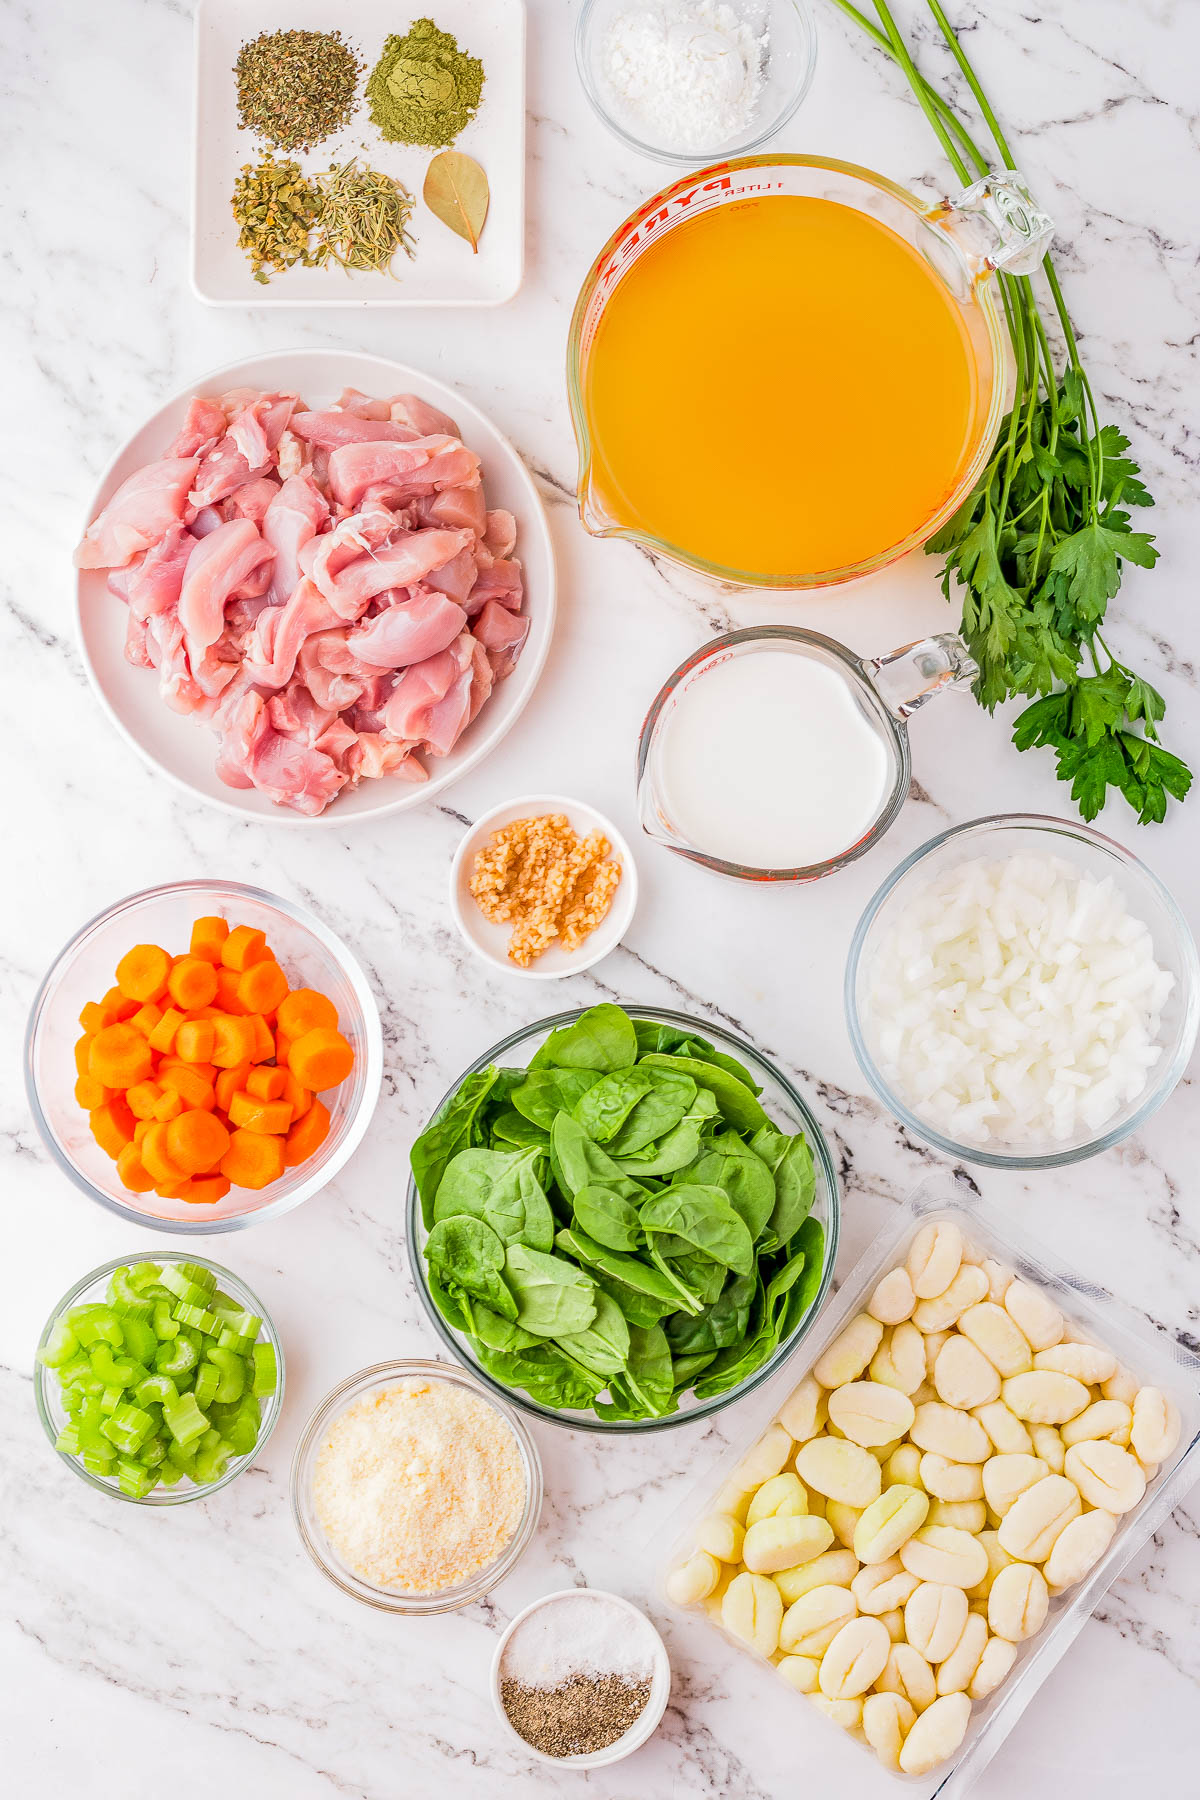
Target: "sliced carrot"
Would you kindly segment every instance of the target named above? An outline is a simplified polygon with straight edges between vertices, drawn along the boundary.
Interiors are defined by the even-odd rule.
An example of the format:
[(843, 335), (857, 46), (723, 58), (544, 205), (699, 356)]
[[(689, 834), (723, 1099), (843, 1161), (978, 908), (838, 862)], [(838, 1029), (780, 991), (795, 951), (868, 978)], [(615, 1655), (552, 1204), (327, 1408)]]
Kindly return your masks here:
[(219, 916), (206, 916), (197, 919), (193, 924), (190, 941), (190, 954), (216, 965), (220, 962), (222, 947), (229, 934), (228, 922)]
[(311, 1030), (319, 1028), (336, 1029), (338, 1022), (338, 1010), (324, 994), (310, 988), (299, 988), (293, 990), (277, 1004), (277, 1027), (294, 1039)]
[(288, 1131), (285, 1142), (285, 1167), (295, 1167), (301, 1165), (319, 1148), (328, 1134), (330, 1126), (330, 1114), (323, 1102), (314, 1098), (307, 1111)]
[(230, 1138), (228, 1130), (210, 1111), (195, 1110), (183, 1112), (168, 1127), (166, 1150), (171, 1160), (189, 1176), (204, 1173), (216, 1168), (229, 1146)]
[(215, 1204), (230, 1191), (231, 1184), (229, 1178), (219, 1174), (191, 1178), (180, 1197), (189, 1203), (198, 1204)]
[(76, 1041), (74, 1052), (75, 1065), (77, 1074), (82, 1076), (89, 1074), (89, 1057), (91, 1041), (91, 1034), (85, 1034)]
[(218, 982), (217, 1004), (227, 1013), (237, 1015), (245, 1011), (238, 994), (238, 987), (241, 979), (239, 971), (222, 967), (217, 970)]
[(155, 1108), (164, 1091), (157, 1081), (150, 1079), (132, 1085), (126, 1092), (125, 1097), (132, 1113), (138, 1120), (152, 1120), (155, 1116)]
[(162, 1014), (160, 1020), (147, 1035), (152, 1049), (160, 1054), (168, 1054), (172, 1051), (176, 1032), (184, 1020), (184, 1014), (175, 1007), (168, 1007)]
[(219, 1068), (231, 1068), (243, 1062), (253, 1061), (257, 1036), (249, 1020), (228, 1015), (218, 1015), (212, 1022), (214, 1033), (213, 1063)]
[(129, 1142), (120, 1152), (117, 1158), (117, 1168), (119, 1177), (125, 1187), (131, 1192), (142, 1193), (150, 1191), (154, 1185), (153, 1179), (145, 1168), (136, 1142)]
[(354, 1065), (354, 1052), (348, 1041), (340, 1032), (326, 1028), (315, 1028), (296, 1040), (289, 1051), (289, 1066), (303, 1085), (317, 1092), (336, 1087), (351, 1073)]
[(157, 945), (140, 944), (135, 946), (122, 957), (116, 968), (117, 985), (122, 994), (139, 1005), (159, 999), (165, 991), (172, 962), (166, 951)]
[(133, 1142), (140, 1147), (144, 1137), (154, 1122), (152, 1119), (139, 1119), (135, 1122), (133, 1138)]
[(179, 1116), (184, 1110), (184, 1100), (176, 1088), (165, 1088), (153, 1108), (153, 1116), (156, 1121), (167, 1123)]
[(123, 1089), (148, 1077), (152, 1072), (153, 1056), (147, 1039), (127, 1022), (115, 1022), (106, 1026), (93, 1037), (89, 1053), (89, 1073), (109, 1087)]
[(178, 1029), (175, 1040), (175, 1053), (183, 1061), (189, 1063), (204, 1063), (210, 1061), (213, 1054), (215, 1035), (212, 1020), (187, 1020)]
[(77, 1079), (74, 1090), (74, 1096), (78, 1105), (89, 1112), (103, 1105), (111, 1098), (116, 1090), (111, 1090), (90, 1074), (83, 1074)]
[(275, 1045), (275, 1061), (279, 1066), (288, 1067), (291, 1046), (297, 1040), (278, 1028), (274, 1033)]
[(292, 1122), (291, 1108), (286, 1101), (260, 1099), (244, 1090), (234, 1094), (228, 1111), (231, 1124), (235, 1127), (272, 1135), (286, 1134)]
[(139, 1003), (124, 995), (118, 987), (114, 986), (107, 991), (100, 1004), (105, 1017), (105, 1025), (129, 1019), (138, 1009)]
[(288, 1101), (292, 1108), (293, 1122), (298, 1121), (309, 1109), (313, 1102), (313, 1097), (310, 1091), (301, 1084), (289, 1069), (284, 1071), (285, 1084), (280, 1097)]
[(190, 1179), (186, 1177), (181, 1177), (173, 1181), (157, 1183), (154, 1189), (155, 1193), (161, 1198), (174, 1200), (186, 1198), (187, 1191), (190, 1187)]
[(209, 1005), (216, 998), (218, 986), (216, 971), (212, 964), (194, 956), (187, 956), (177, 960), (169, 975), (168, 990), (175, 1004), (185, 1011)]
[(261, 1013), (250, 1014), (248, 1020), (254, 1035), (254, 1045), (251, 1060), (258, 1064), (269, 1061), (275, 1057), (275, 1046), (274, 1035)]
[(284, 1091), (288, 1073), (284, 1069), (259, 1065), (251, 1069), (245, 1083), (245, 1091), (256, 1098), (271, 1101), (284, 1097)]
[(238, 926), (231, 929), (222, 946), (221, 961), (225, 967), (241, 972), (271, 955), (263, 932), (247, 926)]
[(183, 1063), (163, 1063), (158, 1066), (157, 1078), (161, 1086), (174, 1092), (178, 1095), (184, 1107), (195, 1110), (211, 1110), (215, 1103), (215, 1091), (213, 1082), (203, 1071), (212, 1065), (191, 1066)]
[(219, 1072), (216, 1078), (215, 1091), (216, 1104), (221, 1110), (228, 1112), (233, 1095), (243, 1089), (252, 1065), (248, 1061)]
[(140, 1150), (143, 1162), (148, 1172), (154, 1177), (155, 1183), (176, 1183), (186, 1178), (184, 1173), (170, 1158), (167, 1148), (167, 1135), (169, 1127), (166, 1122), (153, 1122), (140, 1142)]
[(96, 1002), (87, 1002), (79, 1014), (79, 1022), (85, 1034), (90, 1037), (100, 1030), (104, 1025), (110, 1021), (105, 1018), (102, 1006)]
[(231, 1135), (229, 1148), (220, 1163), (220, 1171), (233, 1185), (257, 1190), (266, 1187), (282, 1175), (284, 1167), (284, 1142), (282, 1138), (236, 1128)]
[(90, 1128), (97, 1143), (114, 1161), (125, 1146), (133, 1140), (135, 1123), (132, 1113), (123, 1100), (118, 1097), (89, 1112)]
[(149, 1039), (151, 1033), (161, 1020), (164, 1010), (154, 1002), (146, 1002), (131, 1016), (129, 1022)]
[(277, 962), (272, 958), (265, 958), (248, 968), (239, 976), (237, 994), (248, 1014), (272, 1014), (288, 994), (287, 978)]

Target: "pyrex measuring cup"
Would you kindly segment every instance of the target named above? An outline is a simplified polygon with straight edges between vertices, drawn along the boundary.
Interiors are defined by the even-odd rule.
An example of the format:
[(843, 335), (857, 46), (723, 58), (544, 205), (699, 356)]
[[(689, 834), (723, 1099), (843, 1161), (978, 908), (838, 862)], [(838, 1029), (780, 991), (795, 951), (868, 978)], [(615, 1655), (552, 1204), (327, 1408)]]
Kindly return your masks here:
[[(640, 734), (637, 765), (639, 815), (645, 834), (671, 850), (721, 874), (745, 880), (807, 882), (827, 876), (868, 851), (893, 823), (907, 796), (912, 771), (906, 719), (937, 694), (974, 679), (979, 671), (961, 638), (951, 632), (924, 638), (874, 658), (861, 658), (835, 639), (797, 627), (771, 626), (740, 629), (707, 642), (672, 673), (651, 704)], [(692, 687), (728, 661), (764, 650), (781, 651), (815, 660), (840, 677), (856, 710), (884, 750), (887, 775), (874, 816), (837, 855), (807, 866), (762, 868), (728, 860), (685, 835), (672, 807), (664, 755), (676, 709)]]
[[(855, 165), (808, 156), (769, 154), (729, 159), (684, 176), (646, 202), (620, 226), (597, 257), (577, 300), (568, 345), (568, 389), (579, 454), (578, 501), (583, 524), (593, 535), (624, 537), (713, 578), (761, 588), (808, 588), (842, 582), (883, 567), (929, 539), (960, 506), (984, 466), (1002, 418), (1010, 385), (1011, 351), (992, 276), (999, 269), (1025, 273), (1039, 262), (1052, 228), (1012, 170), (986, 177), (956, 198), (931, 205), (883, 177)], [(838, 567), (778, 569), (724, 566), (649, 530), (606, 466), (589, 381), (589, 365), (607, 308), (645, 252), (712, 209), (759, 206), (776, 196), (829, 201), (871, 216), (917, 253), (949, 300), (964, 333), (974, 395), (959, 456), (948, 468), (939, 501), (917, 527), (874, 554)], [(731, 432), (730, 454), (754, 454), (753, 420)], [(918, 375), (924, 364), (921, 342), (911, 342), (900, 351)], [(887, 331), (887, 293), (878, 294), (880, 330)], [(709, 381), (702, 357), (694, 365), (696, 383)], [(658, 421), (647, 415), (644, 429), (652, 435)], [(667, 337), (660, 353), (669, 360), (673, 347)], [(754, 333), (754, 317), (746, 316), (745, 331)], [(671, 457), (674, 447), (664, 440), (662, 454)]]

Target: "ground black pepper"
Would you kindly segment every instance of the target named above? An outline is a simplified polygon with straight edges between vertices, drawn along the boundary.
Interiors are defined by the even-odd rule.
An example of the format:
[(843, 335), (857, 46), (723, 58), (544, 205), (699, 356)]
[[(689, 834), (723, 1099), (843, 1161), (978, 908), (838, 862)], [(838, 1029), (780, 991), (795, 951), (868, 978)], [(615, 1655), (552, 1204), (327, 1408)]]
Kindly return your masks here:
[(637, 1720), (648, 1702), (652, 1685), (649, 1679), (631, 1682), (616, 1674), (597, 1676), (576, 1674), (554, 1687), (531, 1686), (511, 1679), (501, 1679), (501, 1698), (506, 1714), (521, 1738), (552, 1758), (588, 1754), (606, 1748), (624, 1735)]

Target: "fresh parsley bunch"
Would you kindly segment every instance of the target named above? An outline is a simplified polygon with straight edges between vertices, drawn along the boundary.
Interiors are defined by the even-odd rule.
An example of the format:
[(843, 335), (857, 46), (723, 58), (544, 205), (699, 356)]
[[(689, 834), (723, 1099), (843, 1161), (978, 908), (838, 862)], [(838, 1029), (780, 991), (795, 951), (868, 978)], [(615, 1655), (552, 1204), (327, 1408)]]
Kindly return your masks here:
[[(1187, 765), (1160, 745), (1157, 728), (1166, 706), (1157, 689), (1114, 656), (1100, 631), (1109, 602), (1118, 592), (1125, 562), (1152, 569), (1159, 555), (1149, 534), (1131, 528), (1131, 509), (1153, 505), (1125, 436), (1112, 424), (1101, 424), (1051, 257), (1042, 266), (1066, 347), (1065, 370), (1059, 376), (1030, 278), (1000, 274), (1000, 289), (1016, 365), (1016, 392), (990, 461), (963, 507), (926, 547), (946, 557), (941, 584), (948, 600), (961, 583), (962, 632), (981, 670), (974, 691), (989, 712), (1010, 696), (1036, 697), (1015, 721), (1013, 740), (1019, 750), (1049, 746), (1085, 820), (1097, 816), (1111, 787), (1120, 790), (1143, 824), (1164, 819), (1168, 796), (1184, 800), (1193, 779)], [(874, 0), (880, 30), (848, 0), (833, 1), (901, 66), (963, 184), (988, 172), (988, 162), (952, 108), (919, 73), (884, 0)], [(927, 4), (973, 94), (1005, 167), (1015, 166), (1006, 140), (938, 0)]]

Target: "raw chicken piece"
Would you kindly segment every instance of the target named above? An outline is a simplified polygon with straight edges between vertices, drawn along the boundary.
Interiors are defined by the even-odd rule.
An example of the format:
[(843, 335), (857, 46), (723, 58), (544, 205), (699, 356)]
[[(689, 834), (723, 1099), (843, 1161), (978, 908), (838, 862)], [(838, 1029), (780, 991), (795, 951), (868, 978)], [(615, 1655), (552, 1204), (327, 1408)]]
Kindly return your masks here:
[(229, 517), (245, 517), (260, 525), (268, 510), (280, 491), (280, 484), (274, 476), (262, 476), (246, 483), (235, 492), (226, 503)]
[(308, 686), (314, 700), (319, 706), (339, 713), (354, 705), (362, 695), (362, 682), (356, 672), (359, 666), (347, 652), (345, 632), (336, 630), (310, 636), (302, 646), (299, 657), (299, 674)]
[(348, 620), (359, 618), (372, 598), (392, 588), (410, 587), (420, 583), (474, 541), (471, 533), (430, 530), (397, 533), (394, 540), (366, 553), (361, 553), (333, 574), (321, 557), (314, 558), (309, 573), (341, 617)]
[(159, 673), (159, 691), (166, 704), (174, 711), (185, 714), (202, 711), (206, 704), (204, 694), (193, 678), (185, 643), (184, 633), (176, 611), (152, 615), (146, 622), (147, 636), (147, 651)]
[(523, 584), (521, 564), (514, 560), (496, 560), (490, 566), (482, 567), (465, 603), (468, 614), (473, 617), (490, 601), (496, 601), (513, 612), (519, 612), (523, 598)]
[(390, 416), (391, 401), (369, 396), (351, 386), (343, 389), (334, 405), (335, 409), (362, 419), (375, 421), (388, 420)]
[(516, 663), (529, 631), (529, 619), (510, 611), (495, 599), (488, 601), (473, 622), (471, 628), (472, 634), (484, 648), (495, 680), (502, 680), (511, 672)]
[(169, 457), (195, 456), (209, 449), (226, 431), (225, 411), (217, 400), (194, 395), (190, 402), (183, 425), (172, 444), (165, 453)]
[(517, 529), (515, 518), (508, 510), (494, 509), (486, 513), (486, 523), (482, 534), (484, 545), (495, 559), (509, 558), (515, 546)]
[(471, 529), (479, 540), (484, 540), (488, 517), (482, 485), (476, 484), (463, 487), (447, 487), (431, 495), (422, 495), (415, 504), (417, 522), (422, 525), (452, 529)]
[(455, 438), (438, 434), (404, 443), (375, 442), (346, 444), (334, 450), (329, 457), (329, 485), (334, 498), (344, 506), (355, 507), (372, 485), (387, 484), (411, 498), (447, 487), (467, 486), (479, 480), (479, 457), (467, 449)]
[[(192, 505), (201, 508), (228, 498), (247, 482), (264, 474), (271, 466), (273, 452), (286, 426), (296, 402), (293, 396), (263, 395), (242, 406), (233, 414), (228, 431), (208, 452), (201, 463), (189, 497)], [(224, 396), (227, 411), (236, 396)]]
[(299, 555), (300, 549), (321, 531), (329, 518), (328, 503), (307, 474), (297, 474), (289, 477), (277, 491), (263, 517), (261, 527), (263, 537), (275, 552), (270, 591), (272, 600), (280, 604), (290, 599), (301, 578)]
[[(332, 530), (301, 546), (297, 558), (301, 571), (316, 583), (323, 593), (332, 594), (336, 578), (341, 570), (359, 559), (364, 553), (379, 550), (396, 532), (395, 518), (386, 508), (370, 504), (361, 511), (342, 518)], [(369, 598), (369, 594), (345, 616), (358, 617)]]
[(147, 627), (145, 621), (130, 611), (128, 615), (124, 648), (125, 659), (133, 666), (148, 669), (154, 667), (147, 640)]
[(500, 678), (495, 672), (489, 653), (477, 638), (472, 646), (472, 677), (469, 697), (468, 724), (474, 719), (490, 695), (496, 680)]
[(88, 528), (74, 554), (75, 567), (85, 569), (125, 567), (137, 554), (155, 544), (173, 524), (182, 518), (187, 495), (197, 473), (198, 463), (195, 457), (165, 458), (141, 468), (123, 482), (96, 520)]
[(439, 569), (431, 572), (426, 578), (425, 585), (443, 594), (463, 607), (476, 583), (478, 573), (474, 545), (460, 551)]
[(294, 679), (282, 690), (267, 701), (267, 714), (272, 726), (285, 735), (294, 737), (308, 745), (319, 748), (318, 741), (338, 720), (339, 715), (333, 711), (319, 707), (302, 679)]
[(311, 582), (302, 578), (285, 606), (269, 606), (259, 616), (246, 646), (245, 665), (249, 678), (262, 687), (276, 689), (284, 687), (291, 679), (301, 647), (311, 634), (327, 630), (340, 622), (338, 616)]
[(410, 427), (422, 436), (441, 434), (455, 438), (461, 437), (457, 424), (452, 418), (412, 393), (393, 396), (387, 404), (390, 419)]
[(465, 631), (452, 646), (404, 671), (385, 710), (386, 727), (394, 736), (425, 744), (434, 755), (447, 755), (469, 720), (475, 641)]
[(138, 563), (130, 567), (124, 591), (132, 612), (142, 621), (154, 614), (171, 611), (177, 606), (185, 570), (196, 540), (179, 522), (171, 524), (157, 543), (147, 550)]
[(387, 733), (364, 733), (356, 735), (356, 746), (347, 753), (347, 760), (355, 780), (380, 778), (386, 775), (394, 775), (402, 779), (418, 783), (428, 780), (428, 774), (414, 753), (414, 746), (397, 739)]
[(298, 438), (327, 450), (333, 450), (345, 444), (382, 441), (401, 442), (414, 440), (419, 434), (409, 426), (393, 422), (389, 419), (368, 418), (346, 411), (330, 410), (322, 412), (297, 412), (290, 420), (290, 429)]
[(251, 691), (240, 697), (231, 712), (216, 765), (219, 777), (229, 785), (239, 787), (254, 786), (278, 804), (290, 806), (308, 816), (317, 816), (348, 779), (329, 757), (278, 732), (270, 723), (261, 696)]
[(373, 618), (358, 625), (349, 633), (346, 641), (349, 652), (373, 669), (393, 669), (422, 661), (444, 649), (460, 635), (466, 623), (464, 610), (440, 593), (419, 591), (412, 599), (401, 599)]
[(179, 620), (192, 645), (203, 648), (218, 641), (223, 627), (225, 602), (263, 562), (272, 559), (274, 554), (250, 519), (238, 519), (224, 523), (196, 544), (189, 555), (179, 601)]
[(202, 508), (196, 512), (188, 527), (192, 536), (197, 539), (207, 536), (220, 525), (226, 522), (221, 507), (214, 505)]

